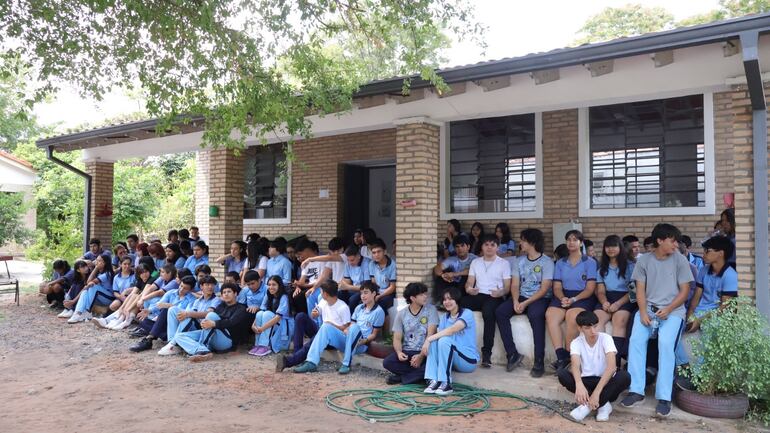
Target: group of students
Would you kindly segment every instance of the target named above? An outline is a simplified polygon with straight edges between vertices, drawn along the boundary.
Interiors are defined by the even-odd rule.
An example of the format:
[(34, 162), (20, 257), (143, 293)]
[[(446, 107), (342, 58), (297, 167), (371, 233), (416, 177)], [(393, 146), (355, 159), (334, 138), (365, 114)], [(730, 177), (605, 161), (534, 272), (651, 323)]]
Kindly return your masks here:
[[(545, 336), (548, 331), (557, 360), (552, 365), (563, 385), (575, 393), (579, 405), (571, 414), (581, 420), (596, 408), (598, 421), (606, 420), (612, 410), (611, 404), (630, 383), (630, 391), (620, 404), (630, 407), (643, 401), (648, 372), (657, 371), (656, 387), (657, 415), (666, 416), (670, 413), (675, 366), (687, 366), (689, 362), (681, 341), (682, 332), (695, 332), (704, 316), (720, 308), (726, 300), (737, 295), (737, 275), (734, 268), (734, 238), (725, 235), (728, 231), (713, 234), (702, 242), (703, 258), (689, 251), (692, 241), (671, 224), (657, 224), (651, 233), (649, 249), (640, 253), (639, 239), (632, 235), (621, 238), (616, 235), (606, 236), (597, 258), (579, 230), (566, 232), (563, 254), (552, 259), (544, 255), (544, 235), (540, 230), (529, 228), (520, 232), (518, 253), (506, 223), (497, 224), (495, 235), (480, 235), (475, 223), (470, 236), (461, 233), (458, 220), (447, 223), (447, 239), (440, 249), (440, 259), (434, 269), (436, 301), (452, 289), (464, 291), (459, 305), (464, 309), (481, 311), (484, 323), (480, 365), (489, 369), (496, 328), (500, 331), (507, 357), (506, 371), (513, 371), (524, 357), (516, 350), (510, 323), (512, 316), (526, 313), (532, 328), (535, 348), (531, 376), (540, 378), (544, 374)], [(607, 322), (612, 322), (612, 335), (603, 334)], [(627, 360), (626, 371), (619, 370), (622, 358)], [(734, 220), (728, 220), (722, 227), (734, 227)], [(653, 356), (648, 357), (648, 344)]]
[[(629, 407), (643, 401), (650, 358), (657, 369), (656, 394), (658, 415), (669, 415), (675, 365), (688, 363), (679, 341), (683, 330), (695, 331), (699, 321), (737, 293), (737, 276), (727, 260), (735, 254), (731, 239), (720, 235), (705, 240), (703, 258), (681, 249), (683, 236), (675, 226), (660, 223), (652, 230), (653, 250), (640, 254), (638, 238), (609, 236), (604, 240), (598, 261), (588, 255), (583, 234), (575, 229), (565, 235), (566, 256), (555, 261), (544, 254), (544, 234), (533, 227), (520, 232), (517, 246), (506, 226), (499, 226), (498, 235), (484, 235), (473, 241), (452, 223), (451, 247), (435, 267), (434, 301), (430, 302), (428, 286), (415, 282), (407, 284), (403, 293), (407, 306), (398, 312), (392, 326), (394, 352), (383, 360), (390, 384), (426, 383), (425, 392), (442, 395), (452, 393), (452, 371), (473, 372), (478, 365), (489, 369), (496, 328), (500, 331), (507, 356), (506, 371), (513, 371), (524, 358), (516, 349), (509, 320), (515, 315), (526, 313), (533, 331), (535, 349), (532, 376), (544, 375), (545, 336), (548, 331), (557, 359), (553, 366), (561, 383), (576, 395), (578, 406), (571, 415), (580, 420), (596, 409), (598, 421), (606, 420), (618, 395), (630, 385), (630, 391), (621, 404)], [(276, 352), (276, 372), (292, 367), (298, 373), (317, 371), (322, 351), (333, 347), (344, 354), (340, 374), (349, 373), (353, 356), (366, 351), (369, 344), (381, 335), (395, 297), (396, 259), (387, 254), (386, 244), (371, 229), (357, 230), (349, 247), (339, 237), (329, 241), (327, 255), (320, 255), (317, 243), (305, 238), (290, 242), (280, 237), (270, 240), (254, 234), (232, 243), (230, 253), (211, 261), (225, 268), (225, 280), (221, 286), (211, 274), (207, 244), (198, 238), (187, 256), (179, 244), (191, 241), (173, 230), (167, 245), (138, 243), (133, 235), (110, 251), (103, 251), (98, 240), (92, 240), (88, 250), (71, 268), (64, 260), (54, 262), (54, 278), (40, 288), (53, 306), (60, 305), (69, 324), (90, 320), (101, 329), (118, 330), (133, 326), (130, 335), (141, 339), (129, 349), (135, 353), (152, 349), (156, 339), (165, 342), (158, 355), (188, 354), (196, 362), (253, 341), (249, 355), (266, 356)], [(483, 345), (477, 349), (473, 311), (481, 311), (483, 319)], [(95, 319), (90, 312), (95, 304), (108, 306), (109, 314)], [(657, 357), (647, 357), (648, 341), (657, 338)], [(611, 337), (603, 332), (607, 322), (613, 323)], [(626, 370), (620, 370), (622, 359), (627, 359)], [(692, 262), (701, 259), (699, 270)]]

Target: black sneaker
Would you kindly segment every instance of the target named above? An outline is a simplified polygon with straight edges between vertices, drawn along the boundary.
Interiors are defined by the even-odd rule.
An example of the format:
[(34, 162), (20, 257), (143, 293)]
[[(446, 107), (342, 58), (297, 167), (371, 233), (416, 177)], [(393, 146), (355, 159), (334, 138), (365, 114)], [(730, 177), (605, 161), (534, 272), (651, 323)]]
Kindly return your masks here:
[(482, 354), (481, 367), (484, 368), (491, 368), (491, 354)]
[(435, 380), (431, 380), (428, 385), (424, 390), (423, 392), (427, 394), (434, 394), (441, 384), (442, 383)]
[(442, 382), (435, 391), (434, 393), (437, 395), (447, 395), (452, 393), (453, 389), (450, 382)]
[(135, 330), (128, 335), (132, 338), (143, 338), (148, 336), (149, 332), (144, 329), (140, 327)]
[(621, 406), (626, 407), (632, 407), (644, 402), (645, 398), (643, 395), (632, 392), (629, 392), (625, 398), (620, 402)]
[(559, 370), (566, 369), (570, 366), (571, 362), (571, 358), (565, 358), (556, 361), (556, 371), (558, 372)]
[(506, 371), (509, 372), (513, 371), (517, 366), (519, 366), (524, 356), (518, 353), (515, 353), (515, 354), (509, 357), (507, 361), (506, 367)]
[(394, 385), (401, 384), (401, 376), (392, 374), (386, 378), (386, 384), (390, 385)]
[(154, 342), (150, 339), (148, 338), (144, 338), (141, 340), (135, 345), (129, 348), (130, 351), (135, 352), (140, 352), (152, 349), (153, 343)]
[(543, 362), (535, 362), (534, 366), (533, 367), (530, 372), (530, 376), (534, 378), (539, 378), (543, 376), (545, 371), (545, 370)]
[(666, 417), (670, 414), (671, 408), (671, 403), (670, 401), (662, 400), (658, 400), (658, 403), (656, 407), (656, 415), (660, 417)]

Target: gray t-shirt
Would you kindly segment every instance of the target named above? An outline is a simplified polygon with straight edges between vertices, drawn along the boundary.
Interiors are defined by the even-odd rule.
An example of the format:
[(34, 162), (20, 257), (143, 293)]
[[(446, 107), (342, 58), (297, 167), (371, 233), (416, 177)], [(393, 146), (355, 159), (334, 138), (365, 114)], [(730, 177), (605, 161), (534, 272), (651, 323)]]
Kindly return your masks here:
[(406, 351), (420, 351), (424, 343), (427, 336), (428, 327), (432, 325), (437, 326), (439, 321), (437, 310), (433, 305), (427, 304), (421, 308), (417, 315), (412, 314), (409, 307), (405, 308), (398, 312), (393, 328), (393, 332), (398, 332), (403, 334), (403, 341), (402, 348)]
[[(638, 260), (632, 275), (633, 279), (645, 284), (645, 293), (648, 306), (653, 305), (661, 308), (670, 305), (679, 292), (679, 284), (692, 282), (693, 278), (689, 263), (686, 257), (676, 251), (675, 253), (660, 261), (654, 253), (644, 254)], [(685, 319), (686, 311), (683, 304), (670, 314)]]

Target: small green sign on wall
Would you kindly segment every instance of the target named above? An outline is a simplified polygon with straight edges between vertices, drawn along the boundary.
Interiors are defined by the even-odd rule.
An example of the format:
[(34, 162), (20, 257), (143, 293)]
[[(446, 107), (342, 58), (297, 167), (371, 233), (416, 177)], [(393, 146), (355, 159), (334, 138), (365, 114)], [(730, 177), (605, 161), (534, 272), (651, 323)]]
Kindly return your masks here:
[(215, 205), (210, 205), (209, 208), (209, 216), (212, 217), (218, 217), (219, 215), (219, 207)]

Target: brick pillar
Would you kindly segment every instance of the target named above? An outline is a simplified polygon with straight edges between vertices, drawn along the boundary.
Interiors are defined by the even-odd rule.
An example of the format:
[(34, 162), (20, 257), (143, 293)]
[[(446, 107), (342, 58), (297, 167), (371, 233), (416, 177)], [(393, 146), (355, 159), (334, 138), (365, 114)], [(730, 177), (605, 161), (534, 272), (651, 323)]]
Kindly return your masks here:
[(112, 219), (113, 197), (114, 173), (114, 162), (107, 162), (92, 160), (85, 162), (86, 173), (92, 176), (92, 188), (90, 202), (91, 207), (90, 214), (90, 237), (100, 239), (102, 247), (111, 249), (112, 241)]
[(194, 217), (195, 225), (200, 229), (200, 235), (205, 239), (209, 239), (209, 189), (210, 177), (210, 151), (200, 151), (196, 152), (195, 194), (194, 198), (195, 204), (195, 213)]
[[(209, 205), (218, 207), (218, 216), (209, 216), (209, 257), (211, 262), (218, 257), (229, 252), (229, 247), (233, 240), (243, 239), (244, 153), (236, 157), (233, 151), (222, 149), (217, 149), (209, 151), (209, 162), (210, 166), (209, 179)], [(211, 266), (217, 279), (221, 281), (224, 276), (223, 267), (212, 264)]]
[[(396, 141), (396, 229), (398, 274), (397, 291), (400, 296), (406, 286), (409, 282), (422, 282), (432, 287), (431, 271), (436, 262), (436, 224), (439, 208), (439, 173), (440, 127), (423, 118), (414, 118), (397, 125)], [(416, 206), (404, 207), (400, 204), (402, 200), (416, 200)]]

